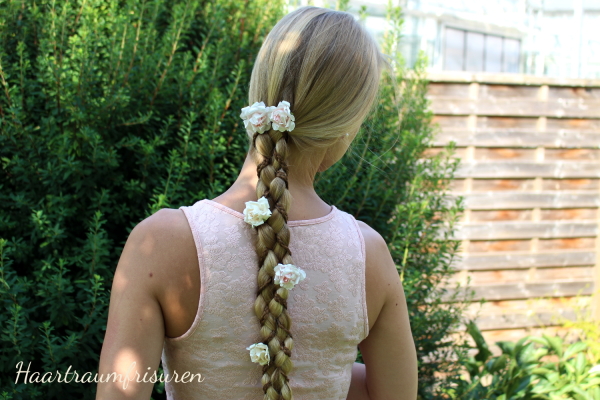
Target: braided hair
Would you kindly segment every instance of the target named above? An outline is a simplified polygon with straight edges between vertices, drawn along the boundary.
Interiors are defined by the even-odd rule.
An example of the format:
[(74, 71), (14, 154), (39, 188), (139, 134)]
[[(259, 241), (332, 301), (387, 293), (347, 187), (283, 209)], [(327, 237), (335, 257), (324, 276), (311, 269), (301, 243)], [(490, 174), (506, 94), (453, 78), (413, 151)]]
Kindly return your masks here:
[(374, 40), (354, 18), (351, 14), (314, 7), (302, 7), (284, 17), (268, 35), (257, 57), (251, 77), (249, 93), (250, 103), (264, 101), (269, 107), (288, 100), (297, 125), (292, 133), (271, 129), (263, 133), (249, 133), (250, 151), (257, 164), (258, 183), (256, 189), (256, 198), (266, 197), (272, 215), (257, 228), (256, 252), (258, 257), (258, 288), (254, 311), (260, 322), (262, 342), (268, 346), (271, 363), (263, 365), (262, 385), (266, 400), (291, 400), (293, 396), (289, 381), (289, 374), (293, 367), (291, 356), (293, 341), (291, 333), (291, 319), (287, 311), (288, 289), (274, 283), (275, 267), (279, 264), (293, 264), (289, 247), (290, 233), (287, 223), (291, 200), (288, 184), (288, 158), (293, 151), (296, 161), (313, 153), (310, 149), (326, 149), (351, 132), (356, 132), (373, 104), (377, 94), (383, 58)]
[(264, 343), (268, 345), (270, 353), (274, 362), (263, 366), (262, 384), (267, 398), (273, 400), (281, 398), (288, 400), (292, 398), (292, 393), (288, 383), (288, 375), (292, 367), (291, 354), (293, 343), (290, 327), (291, 323), (287, 310), (288, 290), (273, 283), (274, 269), (278, 264), (292, 264), (291, 254), (289, 249), (290, 233), (287, 224), (287, 214), (291, 200), (288, 188), (286, 159), (288, 150), (285, 132), (270, 130), (268, 134), (255, 134), (253, 141), (259, 161), (257, 171), (259, 178), (256, 191), (258, 198), (265, 197), (269, 202), (272, 215), (265, 223), (257, 227), (258, 238), (256, 246), (259, 261), (258, 284), (258, 294), (254, 306), (254, 310), (261, 324), (261, 335)]

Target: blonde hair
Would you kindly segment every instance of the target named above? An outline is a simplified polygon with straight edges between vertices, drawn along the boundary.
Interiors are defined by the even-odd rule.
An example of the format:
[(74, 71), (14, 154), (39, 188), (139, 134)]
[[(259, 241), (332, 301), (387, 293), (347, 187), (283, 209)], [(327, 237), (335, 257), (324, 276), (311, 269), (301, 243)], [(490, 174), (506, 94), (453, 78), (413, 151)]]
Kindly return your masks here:
[(290, 332), (291, 321), (287, 311), (288, 290), (273, 283), (274, 269), (278, 264), (293, 264), (289, 248), (290, 234), (287, 223), (291, 199), (288, 189), (288, 154), (291, 147), (303, 153), (315, 148), (327, 148), (348, 134), (357, 132), (377, 96), (380, 74), (384, 61), (375, 41), (354, 18), (351, 14), (314, 7), (302, 7), (284, 17), (272, 30), (264, 41), (253, 68), (249, 91), (249, 104), (262, 101), (268, 106), (276, 105), (281, 101), (288, 101), (295, 120), (295, 129), (291, 132), (269, 131), (251, 136), (251, 149), (257, 163), (258, 182), (256, 189), (257, 198), (267, 197), (273, 215), (263, 224), (258, 226), (256, 248), (259, 263), (258, 280), (258, 292), (254, 307), (255, 313), (260, 320), (263, 343), (268, 345), (272, 362), (263, 366), (262, 384), (266, 400), (292, 399), (292, 391), (289, 385), (288, 375), (293, 366), (290, 358), (293, 342)]

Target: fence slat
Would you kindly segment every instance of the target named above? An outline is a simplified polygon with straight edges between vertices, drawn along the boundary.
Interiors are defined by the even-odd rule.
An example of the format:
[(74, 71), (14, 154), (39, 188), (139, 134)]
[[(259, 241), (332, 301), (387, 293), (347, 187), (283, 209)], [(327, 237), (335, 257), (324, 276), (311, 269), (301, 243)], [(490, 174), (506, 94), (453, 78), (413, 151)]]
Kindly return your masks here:
[(559, 324), (558, 319), (559, 316), (566, 319), (572, 320), (576, 320), (576, 314), (573, 310), (565, 309), (558, 309), (554, 311), (538, 311), (531, 314), (504, 314), (482, 315), (475, 319), (479, 328), (488, 330), (497, 329), (511, 329), (529, 327), (534, 327), (542, 325), (546, 326)]
[(501, 254), (462, 254), (456, 262), (454, 267), (458, 270), (489, 270), (509, 268), (517, 268), (528, 269), (534, 267), (557, 267), (594, 265), (596, 261), (596, 254), (592, 251), (563, 251), (559, 252), (531, 253), (532, 252)]
[[(484, 285), (474, 286), (469, 288), (474, 291), (474, 300), (485, 299), (489, 301), (497, 300), (522, 299), (541, 297), (555, 297), (585, 295), (592, 295), (594, 283), (591, 279), (589, 280), (567, 281), (559, 281), (539, 283), (520, 283)], [(453, 294), (455, 290), (449, 287), (447, 293), (442, 297), (444, 301), (450, 301)]]
[(541, 146), (560, 148), (598, 148), (600, 144), (600, 132), (562, 131), (545, 132), (527, 131), (512, 131), (508, 130), (500, 131), (494, 130), (488, 131), (484, 130), (470, 131), (466, 129), (459, 131), (445, 129), (436, 136), (434, 142), (435, 146), (445, 146), (451, 141), (455, 142), (457, 146), (498, 147), (528, 147), (533, 148)]
[(496, 192), (470, 193), (454, 192), (450, 200), (462, 195), (466, 208), (473, 210), (492, 210), (515, 209), (528, 209), (536, 207), (557, 209), (564, 208), (594, 208), (600, 206), (600, 193), (585, 191), (545, 191), (541, 192), (509, 191)]
[(596, 178), (600, 177), (600, 162), (567, 162), (563, 161), (545, 162), (496, 162), (480, 161), (478, 162), (462, 162), (456, 173), (456, 178), (529, 178), (533, 177), (550, 178)]
[(549, 99), (545, 101), (533, 100), (525, 100), (521, 98), (493, 98), (475, 100), (460, 98), (449, 99), (430, 96), (432, 112), (438, 115), (474, 115), (497, 116), (515, 116), (548, 117), (563, 118), (567, 117), (576, 118), (600, 118), (600, 100), (594, 99), (572, 98)]
[(529, 85), (534, 86), (545, 85), (549, 85), (553, 87), (560, 87), (562, 86), (570, 88), (575, 87), (582, 87), (591, 88), (600, 87), (600, 79), (594, 79), (551, 78), (545, 76), (523, 75), (524, 74), (480, 73), (453, 71), (449, 72), (445, 71), (433, 72), (428, 74), (428, 81), (439, 83), (457, 84), (461, 83), (468, 84), (475, 82), (483, 84)]
[(497, 222), (474, 223), (464, 223), (459, 226), (452, 239), (457, 240), (493, 240), (516, 239), (541, 238), (567, 238), (594, 237), (598, 234), (597, 221), (543, 221), (539, 222), (519, 221)]

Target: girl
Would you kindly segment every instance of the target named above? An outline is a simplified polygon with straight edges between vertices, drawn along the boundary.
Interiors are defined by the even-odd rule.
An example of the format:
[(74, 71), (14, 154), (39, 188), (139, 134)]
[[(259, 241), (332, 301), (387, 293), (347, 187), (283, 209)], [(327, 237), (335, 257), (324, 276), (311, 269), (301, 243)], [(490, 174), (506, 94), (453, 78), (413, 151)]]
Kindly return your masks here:
[[(312, 186), (316, 172), (326, 170), (344, 155), (376, 98), (381, 71), (385, 63), (375, 42), (350, 14), (313, 7), (302, 7), (283, 18), (268, 35), (257, 57), (251, 77), (248, 106), (241, 113), (251, 147), (238, 178), (226, 192), (212, 200), (205, 199), (178, 210), (164, 208), (136, 226), (128, 238), (114, 276), (105, 341), (101, 353), (99, 375), (106, 383), (98, 383), (97, 400), (149, 399), (161, 355), (165, 373), (167, 398), (180, 400), (211, 399), (319, 400), (348, 399), (416, 399), (417, 363), (403, 290), (393, 261), (382, 237), (367, 225), (320, 199)], [(366, 365), (354, 364), (358, 345)]]

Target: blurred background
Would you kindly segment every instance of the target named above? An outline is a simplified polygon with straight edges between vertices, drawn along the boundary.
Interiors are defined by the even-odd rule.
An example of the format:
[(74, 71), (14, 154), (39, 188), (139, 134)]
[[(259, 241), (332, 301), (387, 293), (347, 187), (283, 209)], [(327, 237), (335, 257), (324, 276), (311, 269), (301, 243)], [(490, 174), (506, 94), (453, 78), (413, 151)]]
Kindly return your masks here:
[[(597, 32), (600, 21), (600, 0), (594, 0), (427, 0), (400, 0), (393, 3), (402, 7), (404, 15), (403, 39), (400, 45), (400, 50), (408, 65), (413, 66), (421, 50), (426, 54), (430, 71), (460, 71), (506, 73), (518, 73), (559, 78), (600, 78), (600, 37)], [(380, 35), (386, 28), (386, 14), (387, 0), (374, 1), (350, 1), (351, 11), (358, 13), (361, 7), (365, 7), (367, 28)], [(295, 5), (306, 5), (327, 6), (327, 0), (290, 2)]]

